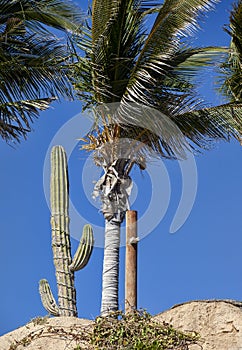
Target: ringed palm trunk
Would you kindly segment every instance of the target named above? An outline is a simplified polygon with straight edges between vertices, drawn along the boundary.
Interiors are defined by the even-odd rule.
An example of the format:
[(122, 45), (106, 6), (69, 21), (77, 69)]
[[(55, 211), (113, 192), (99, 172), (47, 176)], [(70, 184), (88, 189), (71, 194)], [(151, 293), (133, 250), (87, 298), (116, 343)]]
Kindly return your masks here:
[(113, 311), (117, 311), (119, 307), (118, 302), (118, 291), (119, 269), (119, 257), (120, 235), (120, 227), (121, 223), (113, 220), (105, 220), (105, 243), (104, 252), (102, 286), (102, 296), (101, 315), (104, 316)]

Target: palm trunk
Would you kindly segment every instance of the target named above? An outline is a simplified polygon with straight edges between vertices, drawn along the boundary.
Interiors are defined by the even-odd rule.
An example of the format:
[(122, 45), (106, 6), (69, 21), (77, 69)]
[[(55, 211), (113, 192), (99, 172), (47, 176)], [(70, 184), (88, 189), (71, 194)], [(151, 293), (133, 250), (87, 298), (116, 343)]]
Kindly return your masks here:
[(105, 244), (103, 266), (102, 293), (101, 315), (104, 316), (113, 311), (117, 311), (119, 307), (118, 302), (118, 291), (119, 269), (119, 257), (120, 235), (120, 222), (113, 220), (106, 220), (105, 225)]
[[(132, 186), (132, 179), (127, 175), (132, 166), (129, 168), (130, 160), (120, 156), (120, 159), (118, 156), (121, 150), (118, 144), (114, 144), (113, 151), (109, 148), (99, 150), (103, 156), (99, 163), (102, 164), (104, 170), (104, 174), (95, 185), (93, 194), (95, 198), (100, 195), (102, 204), (102, 210), (105, 220), (105, 241), (103, 267), (102, 288), (102, 296), (101, 315), (104, 316), (111, 312), (117, 311), (119, 307), (118, 299), (119, 265), (120, 230), (120, 226), (125, 216), (126, 209), (129, 209), (129, 202), (128, 200)], [(113, 152), (117, 157), (116, 161)]]

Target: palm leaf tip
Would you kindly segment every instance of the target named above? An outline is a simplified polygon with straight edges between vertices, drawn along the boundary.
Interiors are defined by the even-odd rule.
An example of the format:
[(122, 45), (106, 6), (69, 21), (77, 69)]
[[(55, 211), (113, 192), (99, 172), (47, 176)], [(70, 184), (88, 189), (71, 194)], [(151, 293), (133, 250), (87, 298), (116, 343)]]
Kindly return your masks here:
[(191, 111), (191, 112), (183, 114), (179, 117), (175, 117), (175, 121), (181, 130), (191, 142), (200, 147), (205, 149), (210, 147), (217, 140), (223, 140), (228, 141), (232, 138), (240, 140), (242, 133), (242, 103), (229, 103), (223, 105)]
[(3, 140), (10, 142), (20, 142), (22, 138), (26, 139), (27, 135), (31, 130), (31, 124), (35, 118), (39, 117), (39, 112), (45, 110), (49, 107), (50, 103), (56, 100), (56, 98), (47, 98), (23, 101), (25, 100), (4, 103), (0, 104), (0, 134)]
[(78, 28), (83, 25), (85, 17), (82, 10), (74, 3), (70, 1), (58, 0), (43, 0), (39, 1), (17, 0), (12, 1), (5, 1), (3, 6), (1, 6), (1, 16), (3, 20), (13, 16), (13, 13), (19, 19), (24, 21), (26, 26), (30, 29), (36, 32), (48, 32), (50, 27), (62, 30), (67, 30), (74, 31)]

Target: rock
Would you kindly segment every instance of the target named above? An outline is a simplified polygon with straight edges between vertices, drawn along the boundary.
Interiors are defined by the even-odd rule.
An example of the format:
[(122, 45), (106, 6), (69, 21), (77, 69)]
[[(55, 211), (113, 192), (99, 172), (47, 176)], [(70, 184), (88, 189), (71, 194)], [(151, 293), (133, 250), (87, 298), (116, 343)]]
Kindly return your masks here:
[(78, 349), (78, 345), (80, 345), (82, 349), (88, 349), (90, 348), (86, 342), (84, 334), (91, 331), (93, 321), (89, 320), (72, 317), (56, 317), (54, 318), (37, 318), (24, 326), (17, 329), (0, 337), (0, 350), (71, 350)]
[[(198, 332), (201, 337), (197, 345), (190, 345), (189, 350), (242, 350), (242, 311), (241, 307), (242, 303), (229, 300), (206, 300), (204, 301), (193, 301), (178, 305), (158, 315), (154, 316), (154, 320), (171, 324), (177, 329), (187, 332)], [(71, 317), (58, 317), (54, 318), (38, 318), (24, 326), (0, 337), (0, 350), (62, 350), (93, 349), (85, 340), (85, 336), (92, 331), (93, 321)]]
[(233, 301), (211, 300), (212, 301), (193, 301), (178, 305), (154, 317), (158, 321), (162, 322), (164, 321), (173, 325), (174, 328), (187, 332), (191, 332), (195, 331), (199, 333), (201, 337), (199, 344), (190, 346), (189, 350), (242, 350), (242, 310), (240, 306), (242, 303)]

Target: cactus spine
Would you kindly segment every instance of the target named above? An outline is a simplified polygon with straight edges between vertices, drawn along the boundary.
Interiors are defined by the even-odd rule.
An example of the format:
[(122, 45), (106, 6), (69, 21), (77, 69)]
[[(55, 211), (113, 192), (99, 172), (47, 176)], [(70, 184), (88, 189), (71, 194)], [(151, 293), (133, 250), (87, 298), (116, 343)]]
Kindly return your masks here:
[(39, 284), (39, 289), (42, 302), (48, 312), (56, 316), (77, 316), (76, 299), (76, 292), (74, 284), (74, 272), (86, 266), (91, 255), (94, 241), (92, 229), (90, 225), (85, 225), (83, 229), (83, 234), (78, 248), (73, 260), (71, 256), (71, 248), (69, 226), (69, 192), (68, 173), (66, 155), (63, 146), (56, 146), (52, 148), (51, 157), (51, 174), (50, 191), (51, 213), (52, 241), (52, 247), (54, 263), (55, 267), (58, 293), (58, 307), (56, 304), (48, 282), (42, 279)]

